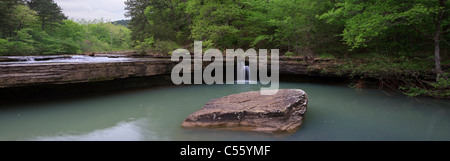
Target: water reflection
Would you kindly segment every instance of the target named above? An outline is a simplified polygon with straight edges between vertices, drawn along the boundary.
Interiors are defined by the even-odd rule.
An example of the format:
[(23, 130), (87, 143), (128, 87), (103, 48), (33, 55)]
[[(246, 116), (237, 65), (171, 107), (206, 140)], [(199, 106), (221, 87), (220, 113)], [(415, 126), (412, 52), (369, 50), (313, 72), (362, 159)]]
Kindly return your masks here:
[(116, 126), (104, 129), (95, 130), (86, 134), (72, 134), (76, 132), (70, 132), (58, 134), (54, 136), (40, 136), (30, 140), (41, 141), (133, 141), (146, 140), (150, 136), (148, 131), (144, 130), (143, 127), (146, 123), (146, 119), (141, 119), (134, 121), (126, 121), (118, 123)]

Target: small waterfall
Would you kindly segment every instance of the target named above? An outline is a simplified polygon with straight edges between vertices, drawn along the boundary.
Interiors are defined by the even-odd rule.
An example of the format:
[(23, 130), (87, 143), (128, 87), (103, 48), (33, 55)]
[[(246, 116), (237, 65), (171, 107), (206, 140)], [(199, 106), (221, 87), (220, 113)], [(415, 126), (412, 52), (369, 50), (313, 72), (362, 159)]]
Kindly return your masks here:
[[(250, 67), (245, 65), (245, 62), (240, 62), (239, 66), (238, 64), (239, 69), (237, 74), (238, 76), (237, 83), (241, 83), (245, 84), (249, 83), (250, 79)], [(238, 77), (240, 76), (243, 76), (243, 79), (242, 77)]]
[(247, 83), (250, 79), (250, 67), (249, 66), (245, 66), (245, 80)]
[(25, 60), (28, 61), (35, 61), (35, 58), (30, 56), (31, 57), (25, 57)]

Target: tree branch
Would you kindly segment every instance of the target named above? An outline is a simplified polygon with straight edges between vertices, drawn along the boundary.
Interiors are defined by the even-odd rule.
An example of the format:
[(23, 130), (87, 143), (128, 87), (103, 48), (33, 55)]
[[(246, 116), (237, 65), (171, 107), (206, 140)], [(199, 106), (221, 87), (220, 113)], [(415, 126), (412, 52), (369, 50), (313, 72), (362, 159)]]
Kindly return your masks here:
[(442, 33), (442, 34), (446, 34), (450, 33), (450, 25), (449, 25), (445, 27), (443, 32)]
[(424, 36), (425, 36), (425, 38), (429, 39), (433, 39), (433, 37), (429, 35), (426, 34), (416, 27), (415, 25), (411, 24), (411, 25), (415, 31)]
[[(433, 39), (433, 36), (429, 35), (428, 35), (423, 32), (413, 24), (410, 24), (411, 27), (417, 32), (421, 35), (428, 39)], [(406, 17), (400, 17), (400, 19), (405, 20), (403, 21), (409, 22)]]
[(443, 41), (446, 45), (450, 46), (450, 42), (449, 44), (445, 39), (442, 39), (442, 43)]

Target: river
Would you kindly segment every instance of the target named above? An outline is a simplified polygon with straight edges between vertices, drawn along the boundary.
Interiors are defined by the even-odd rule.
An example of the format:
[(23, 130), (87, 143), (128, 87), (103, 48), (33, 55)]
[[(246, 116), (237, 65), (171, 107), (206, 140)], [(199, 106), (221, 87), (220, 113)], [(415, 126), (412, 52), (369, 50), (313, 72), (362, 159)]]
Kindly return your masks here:
[(297, 133), (286, 135), (276, 135), (254, 132), (247, 132), (205, 129), (184, 129), (180, 126), (186, 116), (201, 109), (204, 104), (212, 99), (236, 93), (259, 90), (261, 85), (201, 85), (170, 87), (125, 91), (96, 96), (6, 104), (0, 107), (0, 140), (70, 140), (97, 141), (107, 140), (179, 141), (196, 141), (200, 140), (225, 141), (269, 141), (273, 140), (292, 141), (327, 141), (344, 140), (348, 141), (359, 140), (365, 141), (442, 140), (450, 141), (450, 101), (427, 98), (410, 98), (391, 91), (389, 97), (384, 91), (373, 89), (356, 90), (345, 86), (313, 83), (291, 82), (280, 82), (281, 88), (296, 88), (305, 90), (309, 96), (309, 106), (304, 124)]

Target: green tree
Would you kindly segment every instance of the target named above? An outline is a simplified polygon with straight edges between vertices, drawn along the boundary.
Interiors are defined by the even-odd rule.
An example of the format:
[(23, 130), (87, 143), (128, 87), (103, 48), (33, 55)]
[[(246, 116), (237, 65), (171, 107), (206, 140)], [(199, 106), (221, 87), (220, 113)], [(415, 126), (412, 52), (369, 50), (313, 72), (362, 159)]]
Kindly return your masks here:
[(41, 22), (41, 27), (43, 31), (47, 29), (51, 30), (52, 31), (55, 24), (60, 24), (64, 20), (68, 18), (62, 13), (62, 9), (52, 0), (28, 0), (27, 3), (31, 9), (35, 10), (38, 14), (39, 18)]
[(330, 23), (340, 23), (346, 26), (341, 35), (344, 41), (354, 49), (364, 47), (372, 40), (385, 34), (396, 27), (407, 26), (417, 34), (421, 35), (423, 39), (427, 39), (434, 42), (435, 69), (437, 82), (443, 74), (440, 63), (440, 46), (446, 41), (444, 35), (450, 32), (450, 20), (448, 16), (450, 4), (447, 0), (408, 0), (404, 1), (388, 0), (383, 1), (379, 0), (370, 0), (366, 1), (352, 0), (344, 0), (341, 2), (337, 3), (335, 8), (324, 14), (319, 18), (325, 19)]
[(188, 40), (190, 31), (188, 27), (189, 18), (185, 12), (185, 2), (180, 0), (152, 0), (149, 5), (144, 11), (145, 17), (147, 18), (149, 25), (149, 34), (157, 40), (166, 41), (173, 41), (177, 43), (182, 44)]
[(109, 32), (110, 38), (110, 43), (112, 50), (125, 50), (130, 49), (131, 45), (130, 33), (131, 33), (129, 29), (124, 26), (110, 23), (106, 23), (105, 25)]
[(56, 33), (57, 37), (62, 41), (60, 41), (62, 44), (61, 48), (61, 53), (80, 53), (81, 51), (81, 44), (83, 40), (84, 36), (85, 30), (82, 25), (75, 22), (71, 20), (64, 20), (62, 25), (58, 28), (57, 27)]
[(306, 55), (317, 53), (325, 47), (327, 42), (322, 40), (330, 39), (336, 32), (335, 26), (326, 24), (316, 18), (316, 15), (323, 13), (332, 7), (332, 3), (324, 1), (302, 0), (275, 0), (262, 2), (260, 1), (255, 0), (251, 1), (245, 1), (246, 25), (240, 30), (244, 33), (254, 33), (248, 38), (252, 39), (251, 46), (256, 48), (259, 43), (265, 47), (278, 47), (283, 51)]
[(8, 42), (9, 41), (6, 45), (7, 51), (7, 53), (15, 55), (30, 55), (34, 53), (35, 53), (35, 49), (32, 45), (36, 42), (35, 41), (30, 33), (34, 31), (30, 30), (32, 29), (26, 28), (18, 31), (17, 30), (16, 36), (8, 38)]
[(150, 0), (129, 0), (125, 1), (127, 13), (126, 11), (125, 16), (131, 18), (130, 22), (129, 22), (128, 26), (132, 31), (131, 35), (131, 39), (135, 42), (139, 41), (143, 42), (145, 38), (151, 37), (149, 28), (150, 24), (144, 12), (147, 7), (150, 6)]
[(131, 40), (130, 39), (130, 30), (124, 26), (118, 25), (114, 25), (102, 19), (98, 20), (77, 22), (70, 20), (65, 20), (66, 18), (62, 13), (60, 7), (52, 0), (0, 0), (0, 6), (1, 11), (0, 14), (1, 29), (0, 50), (0, 54), (5, 55), (22, 55), (45, 54), (73, 54), (83, 52), (95, 52), (100, 51), (123, 50), (130, 49)]
[(186, 12), (192, 16), (191, 33), (191, 38), (194, 40), (200, 40), (204, 41), (203, 44), (207, 48), (229, 48), (240, 47), (243, 43), (240, 38), (240, 28), (243, 24), (243, 20), (245, 19), (244, 14), (242, 8), (245, 5), (239, 0), (224, 0), (218, 1), (196, 0), (192, 0), (187, 2)]
[(93, 52), (108, 51), (127, 50), (131, 49), (131, 38), (130, 40), (131, 31), (127, 27), (120, 25), (113, 24), (102, 19), (98, 19), (96, 20), (80, 20), (79, 22), (83, 29), (83, 41), (81, 44), (81, 50), (84, 52)]
[(21, 30), (22, 28), (33, 27), (36, 23), (38, 19), (36, 11), (32, 10), (27, 6), (23, 5), (16, 5), (13, 11), (12, 18), (13, 23), (15, 27), (17, 30)]
[(12, 37), (15, 31), (17, 30), (14, 25), (15, 21), (14, 16), (14, 11), (16, 8), (16, 6), (22, 4), (22, 1), (20, 0), (1, 0), (0, 3), (0, 23), (1, 31), (0, 31), (3, 38)]
[(191, 42), (189, 40), (190, 33), (189, 24), (191, 22), (189, 14), (185, 12), (186, 4), (185, 0), (149, 0), (145, 1), (139, 0), (128, 0), (126, 3), (127, 7), (126, 8), (127, 11), (126, 16), (132, 18), (128, 25), (132, 31), (131, 38), (134, 42), (134, 46), (139, 46), (139, 48), (148, 45), (149, 38), (153, 38), (155, 42), (162, 41), (162, 44), (179, 44), (183, 45)]
[(7, 44), (8, 44), (8, 40), (0, 38), (0, 55), (3, 55), (7, 53), (8, 49)]

